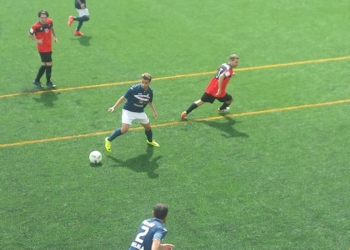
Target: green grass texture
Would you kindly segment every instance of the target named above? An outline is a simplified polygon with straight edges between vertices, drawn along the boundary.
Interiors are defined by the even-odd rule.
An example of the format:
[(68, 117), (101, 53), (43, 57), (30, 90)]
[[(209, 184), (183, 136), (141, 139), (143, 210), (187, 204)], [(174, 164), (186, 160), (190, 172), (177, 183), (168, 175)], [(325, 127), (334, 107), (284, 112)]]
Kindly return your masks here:
[[(68, 15), (77, 15), (73, 1), (0, 1), (3, 10), (0, 25), (0, 107), (0, 249), (128, 249), (142, 220), (151, 216), (153, 204), (160, 202), (169, 205), (169, 215), (165, 224), (169, 231), (163, 242), (174, 244), (178, 250), (207, 249), (282, 250), (289, 249), (346, 250), (350, 248), (350, 153), (350, 119), (350, 62), (349, 1), (301, 0), (275, 0), (217, 1), (181, 0), (87, 1), (91, 19), (82, 26), (83, 38), (72, 35), (77, 24), (67, 27)], [(146, 108), (153, 130), (154, 139), (162, 146), (154, 149), (146, 144), (146, 137), (140, 124), (134, 123), (131, 131), (113, 141), (111, 154), (104, 150), (104, 138), (121, 126), (121, 106), (113, 114), (107, 111), (145, 71), (153, 75), (154, 105), (160, 117), (154, 119), (150, 107)], [(37, 91), (32, 83), (41, 64), (35, 42), (28, 38), (29, 28), (38, 20), (37, 13), (45, 8), (53, 20), (58, 42), (53, 45), (53, 60), (52, 81), (58, 86), (56, 90)], [(240, 55), (240, 63), (226, 90), (235, 97), (229, 114), (223, 115), (216, 113), (221, 103), (205, 104), (189, 114), (187, 121), (181, 121), (179, 114), (200, 98), (219, 65), (234, 53)], [(100, 151), (103, 156), (102, 165), (91, 165), (87, 156), (94, 150)]]

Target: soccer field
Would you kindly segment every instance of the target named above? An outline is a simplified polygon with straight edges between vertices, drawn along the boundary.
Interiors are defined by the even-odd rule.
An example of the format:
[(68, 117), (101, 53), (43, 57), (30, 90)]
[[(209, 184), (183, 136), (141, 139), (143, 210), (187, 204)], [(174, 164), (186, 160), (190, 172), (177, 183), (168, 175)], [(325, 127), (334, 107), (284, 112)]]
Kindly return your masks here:
[[(350, 122), (350, 62), (349, 1), (301, 0), (232, 1), (164, 0), (106, 1), (86, 0), (91, 19), (81, 29), (85, 35), (79, 38), (73, 35), (76, 23), (67, 27), (68, 15), (77, 15), (72, 1), (35, 0), (18, 2), (0, 0), (3, 10), (0, 25), (0, 103), (1, 107), (0, 126), (0, 249), (128, 249), (142, 220), (151, 216), (153, 204), (160, 202), (169, 205), (169, 216), (165, 224), (169, 232), (163, 242), (172, 243), (180, 250), (261, 249), (350, 249), (350, 163)], [(107, 111), (145, 71), (152, 74), (153, 102), (160, 117), (154, 119), (150, 107), (146, 108), (153, 130), (154, 139), (162, 146), (157, 148), (147, 146), (143, 127), (134, 122), (131, 131), (113, 141), (111, 154), (104, 150), (104, 138), (121, 126), (121, 106), (112, 113)], [(56, 90), (37, 90), (32, 83), (40, 66), (40, 58), (34, 41), (28, 38), (29, 28), (38, 20), (37, 12), (45, 8), (53, 20), (58, 42), (53, 45), (52, 81), (58, 86)], [(235, 97), (230, 112), (221, 116), (216, 112), (221, 103), (205, 104), (189, 114), (187, 122), (180, 119), (180, 114), (194, 101), (200, 98), (219, 65), (235, 52), (240, 56), (240, 63), (226, 90)], [(99, 150), (103, 156), (102, 165), (96, 166), (90, 164), (88, 157), (92, 150)]]

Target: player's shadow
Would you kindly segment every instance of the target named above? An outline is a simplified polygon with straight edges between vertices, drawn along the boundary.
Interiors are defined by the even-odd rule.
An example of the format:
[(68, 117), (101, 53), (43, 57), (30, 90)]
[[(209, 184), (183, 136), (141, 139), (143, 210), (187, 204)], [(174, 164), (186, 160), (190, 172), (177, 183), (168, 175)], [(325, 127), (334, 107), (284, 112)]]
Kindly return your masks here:
[(80, 45), (85, 46), (90, 46), (90, 41), (92, 38), (92, 36), (81, 36), (78, 39), (74, 38), (69, 38), (72, 40), (79, 41)]
[(221, 123), (222, 122), (212, 121), (199, 121), (221, 131), (226, 132), (222, 134), (220, 134), (224, 137), (229, 138), (238, 137), (242, 137), (249, 138), (249, 135), (245, 133), (241, 132), (240, 132), (233, 127), (237, 122), (233, 119), (230, 117), (226, 116), (223, 118), (225, 118), (227, 122)]
[(142, 154), (137, 156), (133, 158), (128, 159), (124, 161), (114, 157), (110, 155), (106, 156), (108, 157), (114, 161), (120, 166), (122, 167), (126, 167), (136, 172), (146, 172), (148, 175), (148, 177), (154, 179), (154, 178), (158, 178), (159, 176), (155, 171), (159, 166), (159, 165), (157, 161), (163, 156), (159, 156), (157, 157), (152, 159), (153, 153), (153, 149), (155, 149), (151, 146), (148, 146), (145, 154)]
[(78, 40), (80, 44), (80, 45), (85, 46), (90, 46), (90, 41), (92, 38), (92, 36), (81, 36), (81, 38), (80, 36)]
[(45, 105), (43, 106), (52, 107), (54, 106), (54, 102), (58, 100), (58, 95), (61, 93), (50, 91), (52, 90), (48, 90), (46, 91), (42, 91), (39, 98), (34, 97), (33, 99), (37, 102), (39, 103), (43, 103)]
[(39, 89), (33, 85), (29, 86), (31, 87), (27, 87), (22, 90), (22, 93), (27, 93), (27, 94), (39, 92), (44, 92), (48, 90), (46, 89)]

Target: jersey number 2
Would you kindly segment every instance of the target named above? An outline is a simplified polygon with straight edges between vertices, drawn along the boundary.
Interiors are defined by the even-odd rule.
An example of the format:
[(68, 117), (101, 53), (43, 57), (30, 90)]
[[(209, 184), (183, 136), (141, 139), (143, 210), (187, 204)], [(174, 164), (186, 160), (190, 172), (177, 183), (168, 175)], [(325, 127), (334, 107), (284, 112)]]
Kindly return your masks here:
[(142, 227), (141, 225), (141, 229), (145, 231), (140, 232), (137, 236), (136, 235), (135, 241), (142, 244), (143, 243), (143, 239), (140, 238), (144, 236), (149, 232), (149, 227), (147, 227), (143, 225)]

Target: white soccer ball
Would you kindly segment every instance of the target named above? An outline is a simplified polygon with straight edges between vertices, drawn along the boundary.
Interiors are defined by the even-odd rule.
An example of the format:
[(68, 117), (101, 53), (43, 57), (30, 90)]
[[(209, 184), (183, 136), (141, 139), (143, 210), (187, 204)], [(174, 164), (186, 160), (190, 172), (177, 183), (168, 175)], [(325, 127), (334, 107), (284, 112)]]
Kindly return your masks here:
[(102, 159), (102, 154), (98, 151), (92, 151), (89, 156), (89, 159), (91, 163), (96, 164), (101, 163)]

